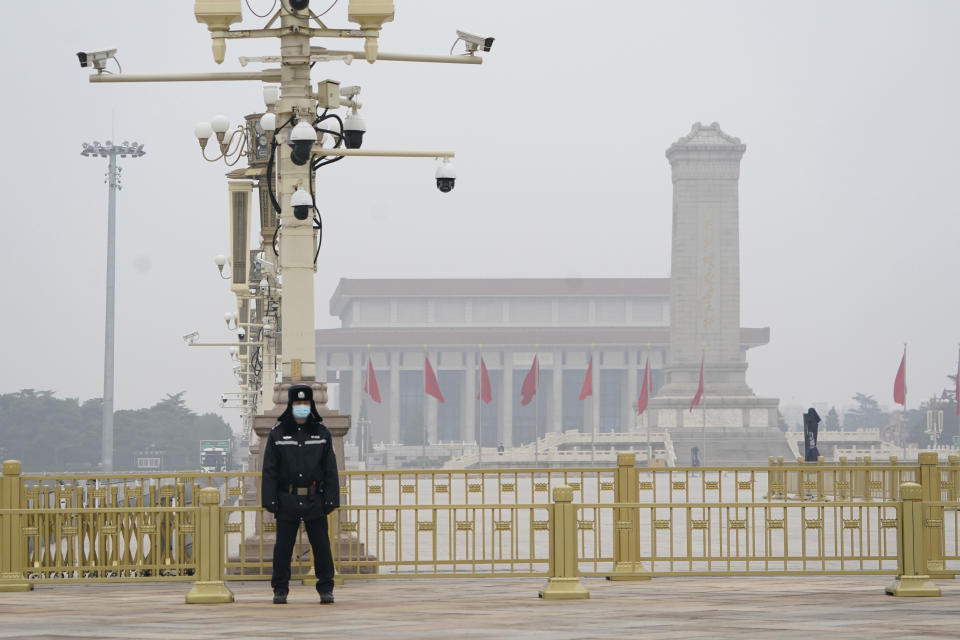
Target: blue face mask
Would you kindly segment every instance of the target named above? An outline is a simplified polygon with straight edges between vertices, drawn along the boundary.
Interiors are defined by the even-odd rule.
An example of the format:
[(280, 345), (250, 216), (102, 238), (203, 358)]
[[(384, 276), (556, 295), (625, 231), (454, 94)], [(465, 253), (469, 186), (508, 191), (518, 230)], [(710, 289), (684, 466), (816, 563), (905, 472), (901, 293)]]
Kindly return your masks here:
[(309, 405), (294, 405), (292, 409), (293, 416), (298, 419), (303, 419), (308, 418), (311, 412), (311, 409)]

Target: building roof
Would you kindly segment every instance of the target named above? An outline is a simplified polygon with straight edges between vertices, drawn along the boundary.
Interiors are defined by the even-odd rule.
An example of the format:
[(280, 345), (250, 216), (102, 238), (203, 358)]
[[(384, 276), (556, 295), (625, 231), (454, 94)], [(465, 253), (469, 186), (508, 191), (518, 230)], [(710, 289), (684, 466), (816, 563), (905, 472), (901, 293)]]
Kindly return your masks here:
[[(521, 346), (529, 349), (536, 343), (545, 348), (556, 346), (614, 345), (625, 346), (631, 345), (644, 346), (648, 344), (664, 347), (669, 344), (669, 327), (583, 327), (561, 328), (556, 327), (502, 328), (415, 328), (403, 327), (399, 328), (338, 328), (317, 330), (317, 341), (320, 348), (349, 347), (363, 348), (400, 347), (470, 347), (480, 344), (487, 346)], [(741, 344), (748, 349), (769, 343), (769, 328), (741, 328)]]
[(352, 279), (342, 278), (330, 301), (330, 314), (340, 316), (349, 298), (356, 297), (446, 297), (565, 296), (669, 296), (670, 278), (513, 278), (491, 279), (432, 279), (428, 278), (406, 279)]

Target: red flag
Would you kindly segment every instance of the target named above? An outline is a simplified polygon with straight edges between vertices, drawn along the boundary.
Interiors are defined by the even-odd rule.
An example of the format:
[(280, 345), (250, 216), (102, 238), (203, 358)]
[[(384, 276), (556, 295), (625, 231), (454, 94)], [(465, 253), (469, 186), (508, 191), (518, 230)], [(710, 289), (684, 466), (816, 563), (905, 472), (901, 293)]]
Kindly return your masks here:
[(592, 396), (593, 392), (592, 387), (592, 358), (591, 356), (587, 371), (580, 391), (579, 400), (583, 400), (589, 396)]
[(704, 362), (702, 357), (701, 363), (698, 389), (691, 403), (689, 411), (692, 412), (693, 408), (699, 404), (704, 390)]
[(492, 400), (492, 388), (488, 372), (483, 358), (481, 356), (481, 374), (480, 399), (485, 403), (490, 403)]
[(377, 403), (381, 403), (381, 398), (375, 373), (372, 363), (372, 359), (368, 357), (368, 364), (367, 379), (364, 384), (364, 392), (368, 393), (373, 401)]
[(539, 368), (537, 355), (535, 357), (531, 367), (522, 384), (521, 391), (521, 406), (525, 406), (530, 403), (537, 392), (539, 377)]
[(905, 407), (907, 387), (906, 386), (906, 357), (905, 346), (904, 349), (904, 353), (895, 379), (893, 392), (894, 402), (900, 404)]
[(647, 407), (651, 388), (651, 376), (649, 366), (649, 358), (647, 358), (640, 395), (638, 401), (638, 415), (641, 415)]
[(432, 367), (428, 357), (425, 357), (425, 393), (432, 396), (442, 403), (445, 401), (442, 393), (439, 387), (437, 377)]

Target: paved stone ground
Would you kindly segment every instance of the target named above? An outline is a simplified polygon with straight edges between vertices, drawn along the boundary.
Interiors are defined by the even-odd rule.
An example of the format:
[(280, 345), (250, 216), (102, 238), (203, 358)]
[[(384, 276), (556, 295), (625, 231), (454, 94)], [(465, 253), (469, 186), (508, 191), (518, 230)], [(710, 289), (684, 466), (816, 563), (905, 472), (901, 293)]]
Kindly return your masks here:
[(491, 638), (577, 639), (584, 638), (817, 638), (960, 638), (960, 581), (941, 580), (942, 598), (894, 598), (883, 594), (887, 576), (809, 577), (664, 578), (638, 583), (584, 580), (592, 599), (572, 602), (540, 601), (536, 594), (544, 581), (524, 579), (439, 579), (355, 581), (337, 589), (335, 606), (321, 606), (313, 589), (294, 585), (287, 607), (272, 605), (268, 582), (230, 583), (238, 601), (231, 605), (184, 605), (189, 583), (141, 585), (44, 585), (29, 593), (0, 593), (0, 638), (297, 638), (332, 637), (404, 639)]

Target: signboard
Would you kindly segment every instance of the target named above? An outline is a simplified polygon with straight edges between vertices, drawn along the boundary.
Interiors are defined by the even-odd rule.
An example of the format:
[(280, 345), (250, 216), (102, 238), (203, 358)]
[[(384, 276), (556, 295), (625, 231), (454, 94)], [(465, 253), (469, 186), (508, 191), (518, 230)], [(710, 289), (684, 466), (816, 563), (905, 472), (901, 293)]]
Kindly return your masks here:
[(157, 457), (138, 457), (136, 460), (136, 467), (139, 469), (160, 469), (161, 465), (161, 458)]
[(216, 450), (230, 451), (230, 440), (201, 440), (200, 447), (201, 451)]

